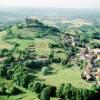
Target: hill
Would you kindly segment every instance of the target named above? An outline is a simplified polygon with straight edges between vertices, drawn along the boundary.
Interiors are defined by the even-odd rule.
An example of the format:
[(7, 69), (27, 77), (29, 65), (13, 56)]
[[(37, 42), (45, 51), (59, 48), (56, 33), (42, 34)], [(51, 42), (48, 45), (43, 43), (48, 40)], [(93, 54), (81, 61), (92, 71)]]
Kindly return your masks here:
[[(65, 95), (67, 90), (71, 90), (72, 95), (73, 93), (75, 94), (70, 96), (76, 98), (79, 98), (81, 94), (84, 98), (85, 98), (93, 93), (95, 96), (94, 89), (92, 92), (91, 86), (93, 86), (93, 84), (97, 82), (93, 77), (95, 77), (95, 72), (96, 74), (98, 68), (96, 67), (92, 67), (93, 65), (97, 66), (96, 63), (93, 58), (94, 56), (94, 52), (93, 54), (92, 49), (94, 50), (98, 48), (100, 48), (99, 40), (98, 35), (99, 37), (100, 28), (93, 24), (89, 25), (88, 24), (84, 24), (82, 19), (77, 21), (73, 19), (74, 20), (70, 22), (75, 25), (72, 27), (67, 27), (68, 31), (62, 31), (63, 28), (60, 28), (60, 29), (56, 27), (42, 22), (41, 19), (37, 19), (37, 17), (32, 16), (26, 18), (25, 21), (6, 27), (5, 30), (0, 32), (0, 44), (1, 42), (0, 49), (0, 76), (2, 81), (6, 80), (6, 84), (0, 84), (0, 99), (7, 100), (5, 99), (12, 100), (30, 100), (34, 99), (34, 100), (40, 97), (42, 97), (42, 93), (50, 93), (50, 96), (51, 100), (58, 100), (59, 97), (64, 98), (69, 97)], [(9, 91), (8, 85), (11, 80), (12, 83), (14, 88), (9, 93), (8, 89)], [(64, 95), (62, 97), (62, 89), (58, 94), (59, 89), (62, 85), (65, 87), (62, 87), (64, 91)], [(78, 24), (82, 21), (82, 24), (77, 27), (75, 27), (76, 23)], [(84, 72), (87, 73), (84, 77), (84, 81), (82, 75)], [(87, 74), (92, 76), (92, 77), (87, 78)], [(89, 70), (90, 66), (92, 69), (92, 71)], [(99, 65), (99, 61), (97, 61), (98, 66)], [(82, 98), (78, 100), (83, 100), (83, 98)], [(62, 24), (60, 26), (64, 27), (62, 25)], [(80, 95), (76, 95), (79, 93)], [(97, 52), (96, 55), (98, 55)], [(89, 57), (86, 56), (89, 55)], [(88, 69), (88, 71), (85, 70)]]
[(55, 38), (56, 36), (56, 39), (59, 39), (60, 33), (61, 33), (59, 29), (58, 28), (46, 25), (40, 21), (36, 19), (32, 18), (28, 18), (27, 17), (26, 22), (22, 23), (20, 23), (8, 29), (9, 32), (8, 37), (17, 38), (18, 37), (23, 39), (27, 38), (26, 39), (30, 38), (28, 39), (34, 39), (35, 37), (42, 38), (50, 38), (48, 37)]

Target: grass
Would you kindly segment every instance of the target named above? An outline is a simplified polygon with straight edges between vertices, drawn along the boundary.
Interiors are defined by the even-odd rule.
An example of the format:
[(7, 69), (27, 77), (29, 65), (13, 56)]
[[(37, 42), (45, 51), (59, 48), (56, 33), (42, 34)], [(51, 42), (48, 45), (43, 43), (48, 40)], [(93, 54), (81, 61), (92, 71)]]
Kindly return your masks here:
[[(81, 71), (78, 69), (62, 69), (63, 66), (60, 64), (53, 64), (50, 66), (54, 69), (53, 71), (54, 73), (50, 75), (45, 76), (41, 76), (40, 72), (36, 75), (38, 75), (40, 80), (45, 80), (44, 82), (47, 84), (53, 85), (59, 87), (60, 84), (63, 83), (71, 83), (75, 86), (81, 88), (90, 88), (92, 84), (90, 83), (88, 83), (81, 79), (80, 75)], [(48, 39), (35, 38), (34, 40), (30, 40), (18, 39), (11, 39), (8, 41), (16, 42), (20, 44), (19, 48), (24, 50), (27, 46), (27, 45), (31, 43), (31, 44), (34, 43), (36, 48), (36, 54), (40, 55), (38, 56), (45, 55), (43, 56), (48, 56), (51, 50), (48, 45), (50, 42), (54, 42), (52, 40)], [(61, 57), (63, 59), (65, 58), (65, 54), (63, 53), (57, 53), (56, 56)], [(55, 73), (56, 72), (58, 73)]]
[[(51, 75), (42, 76), (40, 71), (35, 75), (37, 75), (39, 80), (41, 80), (46, 84), (47, 84), (53, 85), (58, 87), (61, 85), (59, 84), (66, 83), (70, 83), (74, 86), (78, 88), (86, 88), (90, 89), (90, 88), (92, 84), (93, 83), (87, 83), (86, 81), (82, 80), (80, 76), (81, 72), (78, 68), (75, 68), (63, 69), (63, 66), (60, 64), (53, 64), (55, 63), (51, 64), (51, 67), (53, 70), (51, 74)], [(29, 44), (35, 44), (36, 52), (37, 55), (40, 56), (48, 56), (50, 54), (51, 50), (48, 45), (50, 43), (55, 41), (52, 40), (54, 39), (55, 40), (56, 38), (52, 36), (46, 39), (47, 38), (35, 38), (34, 40), (18, 39), (16, 38), (7, 40), (7, 41), (14, 42), (18, 43), (19, 45), (18, 49), (24, 50)], [(24, 89), (21, 87), (18, 88), (23, 89), (21, 90), (25, 91), (25, 93), (17, 95), (7, 96), (0, 96), (0, 100), (38, 100), (37, 98), (37, 94), (34, 94), (36, 93), (29, 91), (31, 90)], [(5, 32), (0, 32), (0, 49), (7, 48), (11, 48), (11, 45), (8, 43), (2, 40), (2, 37), (7, 33)], [(65, 53), (63, 52), (60, 53), (55, 53), (55, 55), (56, 57), (60, 57), (61, 59), (65, 59), (66, 57)], [(35, 34), (33, 33), (34, 32), (30, 33), (30, 31), (20, 30), (20, 31), (23, 35), (24, 33), (26, 34)], [(15, 28), (14, 26), (12, 30), (15, 32), (18, 32), (18, 30), (16, 30), (16, 26)], [(55, 98), (51, 98), (51, 100), (58, 100)], [(4, 81), (6, 80), (4, 80), (0, 78), (0, 81)], [(57, 47), (55, 50), (55, 52), (58, 50), (59, 51)], [(9, 83), (9, 84), (11, 83), (7, 81), (5, 81)], [(53, 38), (53, 39), (49, 39), (49, 38)]]
[(6, 35), (6, 31), (2, 31), (1, 33), (0, 31), (0, 49), (8, 48), (9, 50), (12, 46), (11, 45), (3, 40), (2, 37)]
[(12, 33), (16, 34), (20, 34), (23, 38), (24, 36), (27, 37), (34, 37), (32, 38), (39, 36), (40, 36), (40, 35), (42, 31), (38, 29), (38, 30), (34, 28), (28, 28), (18, 29), (17, 26), (14, 26), (10, 29), (12, 29)]
[(40, 57), (41, 55), (48, 56), (50, 53), (50, 49), (48, 45), (50, 42), (54, 42), (53, 41), (49, 39), (45, 39), (37, 38), (34, 40), (36, 48), (36, 52)]
[(80, 88), (89, 88), (87, 89), (91, 88), (92, 83), (87, 83), (86, 81), (82, 80), (80, 75), (81, 73), (81, 71), (77, 68), (72, 69), (74, 68), (64, 69), (62, 69), (62, 66), (58, 64), (54, 64), (53, 63), (52, 68), (54, 68), (55, 71), (56, 72), (50, 75), (45, 76), (41, 76), (41, 73), (40, 75), (38, 74), (39, 75), (39, 79), (41, 80), (45, 80), (42, 82), (46, 82), (44, 83), (59, 87), (61, 85), (59, 84), (66, 83), (70, 83), (74, 86)]
[(13, 39), (6, 40), (11, 42), (13, 42), (11, 43), (15, 42), (19, 44), (19, 45), (18, 49), (22, 50), (26, 50), (24, 49), (30, 44), (35, 44), (36, 52), (36, 53), (38, 56), (45, 55), (43, 56), (48, 56), (50, 52), (50, 49), (48, 45), (51, 41), (52, 43), (52, 40), (48, 39), (35, 38), (34, 40), (30, 40), (22, 39), (15, 38)]
[(16, 51), (18, 50), (22, 50), (22, 51), (26, 49), (29, 44), (33, 44), (34, 42), (34, 40), (30, 40), (22, 39), (15, 38), (13, 39), (6, 40), (13, 43), (14, 42), (19, 44), (20, 45), (16, 48), (14, 53), (12, 54), (16, 57), (20, 56), (18, 55), (20, 54)]
[(14, 85), (13, 81), (12, 80), (8, 80), (2, 79), (0, 76), (0, 83), (2, 83), (6, 84), (6, 86), (10, 89), (13, 85), (17, 88), (23, 92), (23, 93), (16, 95), (9, 95), (11, 96), (7, 95), (0, 95), (0, 100), (37, 100), (37, 94), (35, 92), (31, 92), (30, 90), (25, 89), (25, 88)]
[(19, 44), (19, 47), (18, 48), (22, 50), (23, 50), (30, 44), (35, 43), (33, 42), (35, 41), (31, 40), (22, 39), (15, 38), (13, 39), (6, 40), (11, 42), (13, 42), (11, 43), (15, 42)]
[(38, 100), (37, 97), (37, 96), (34, 92), (28, 91), (26, 93), (17, 95), (7, 96), (0, 96), (0, 100)]

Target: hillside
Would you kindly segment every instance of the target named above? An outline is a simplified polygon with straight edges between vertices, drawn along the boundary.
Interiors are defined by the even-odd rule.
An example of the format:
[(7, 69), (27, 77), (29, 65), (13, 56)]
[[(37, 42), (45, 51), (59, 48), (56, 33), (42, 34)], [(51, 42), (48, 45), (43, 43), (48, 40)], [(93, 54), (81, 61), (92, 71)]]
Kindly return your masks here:
[(32, 39), (36, 37), (39, 38), (43, 38), (41, 37), (46, 38), (52, 37), (50, 38), (55, 38), (55, 37), (59, 39), (60, 30), (55, 27), (52, 27), (44, 24), (38, 20), (33, 18), (34, 19), (30, 18), (25, 20), (27, 21), (26, 22), (21, 24), (17, 24), (17, 25), (12, 27), (8, 29), (9, 33), (9, 35), (7, 36), (14, 38), (15, 38), (19, 37), (24, 39), (27, 38)]
[[(74, 96), (72, 95), (68, 98), (74, 97), (72, 98), (81, 98), (79, 99), (73, 99), (76, 100), (83, 100), (83, 98), (88, 98), (88, 96), (91, 97), (92, 93), (95, 98), (98, 94), (97, 94), (93, 91), (92, 90), (95, 83), (98, 87), (99, 85), (99, 81), (93, 79), (97, 77), (95, 76), (100, 73), (99, 70), (100, 61), (99, 57), (100, 43), (100, 37), (99, 39), (100, 33), (100, 27), (95, 25), (92, 21), (92, 25), (88, 24), (88, 21), (84, 22), (84, 18), (83, 20), (80, 20), (72, 19), (68, 21), (70, 22), (69, 27), (67, 26), (64, 27), (62, 22), (61, 20), (59, 28), (53, 25), (48, 23), (49, 21), (46, 24), (44, 20), (42, 23), (41, 19), (37, 19), (36, 17), (27, 17), (24, 22), (22, 22), (6, 27), (5, 30), (0, 32), (0, 72), (0, 99), (3, 100), (38, 100), (39, 96), (41, 98), (46, 96), (42, 94), (49, 93), (45, 91), (49, 91), (51, 100), (58, 100), (58, 98), (62, 98), (60, 99), (66, 98), (67, 90), (72, 92), (73, 95), (74, 92)], [(13, 87), (12, 89), (9, 85), (11, 81)], [(65, 91), (60, 90), (61, 86), (63, 90)], [(99, 88), (97, 91), (98, 91), (99, 94)], [(92, 100), (90, 99), (85, 99), (88, 100)], [(64, 94), (60, 93), (64, 92)], [(77, 93), (79, 94), (81, 95), (77, 95)], [(75, 26), (78, 25), (78, 27)]]

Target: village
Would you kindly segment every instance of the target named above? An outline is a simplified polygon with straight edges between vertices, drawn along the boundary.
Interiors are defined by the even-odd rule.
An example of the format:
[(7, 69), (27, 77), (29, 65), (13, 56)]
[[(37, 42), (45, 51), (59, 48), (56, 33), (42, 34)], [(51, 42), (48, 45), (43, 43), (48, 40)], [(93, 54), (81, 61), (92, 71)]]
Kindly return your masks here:
[(100, 65), (99, 67), (96, 63), (96, 61), (99, 61), (100, 59), (100, 49), (95, 49), (85, 48), (81, 50), (81, 54), (82, 52), (81, 57), (81, 58), (85, 60), (86, 62), (86, 66), (84, 70), (81, 75), (83, 79), (86, 79), (88, 81), (96, 81), (96, 84), (99, 85), (100, 85)]

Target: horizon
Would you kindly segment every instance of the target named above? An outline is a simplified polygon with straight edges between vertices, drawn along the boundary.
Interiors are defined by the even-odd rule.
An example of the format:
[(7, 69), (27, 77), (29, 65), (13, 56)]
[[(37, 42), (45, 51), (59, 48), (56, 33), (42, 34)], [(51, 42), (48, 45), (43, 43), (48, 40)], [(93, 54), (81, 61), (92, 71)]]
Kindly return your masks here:
[[(27, 10), (31, 10), (29, 11), (34, 10), (47, 11), (47, 10), (51, 11), (55, 12), (53, 11), (59, 10), (56, 12), (65, 11), (82, 11), (82, 10), (87, 12), (90, 11), (100, 11), (100, 9), (96, 9), (95, 7), (95, 9), (91, 8), (59, 8), (51, 7), (53, 8), (49, 7), (33, 7), (35, 8), (29, 7), (0, 7), (0, 11), (3, 12), (1, 11), (6, 12), (10, 12), (8, 11), (13, 12), (11, 11), (17, 11), (22, 10), (20, 11), (24, 10), (23, 11)], [(15, 13), (16, 13), (17, 12), (15, 12)]]
[(3, 9), (10, 8), (53, 8), (57, 9), (55, 8), (59, 9), (57, 8), (62, 9), (96, 9), (96, 10), (100, 9), (100, 5), (99, 7), (100, 3), (100, 1), (96, 0), (58, 0), (60, 1), (56, 0), (27, 0), (29, 1), (25, 0), (27, 1), (23, 0), (19, 1), (20, 0), (2, 0), (4, 1), (0, 1), (0, 8), (5, 8)]

